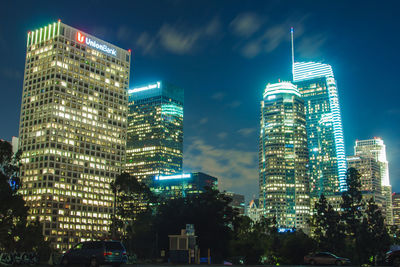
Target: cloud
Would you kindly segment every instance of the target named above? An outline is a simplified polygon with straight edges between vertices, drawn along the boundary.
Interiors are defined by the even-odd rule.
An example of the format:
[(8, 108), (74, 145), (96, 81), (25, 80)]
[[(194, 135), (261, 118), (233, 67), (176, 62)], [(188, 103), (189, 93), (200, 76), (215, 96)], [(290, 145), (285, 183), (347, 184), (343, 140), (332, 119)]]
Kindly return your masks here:
[(122, 41), (128, 40), (133, 38), (132, 36), (133, 34), (130, 27), (123, 25), (119, 27), (117, 31), (117, 38)]
[[(143, 32), (136, 41), (137, 45), (142, 48), (144, 54), (154, 53), (157, 49), (162, 48), (167, 51), (176, 54), (182, 55), (191, 53), (200, 46), (200, 41), (214, 36), (219, 32), (221, 27), (219, 20), (220, 19), (214, 18), (205, 25), (196, 29), (188, 29), (186, 25), (177, 25), (179, 24), (172, 25), (167, 23), (163, 24), (156, 35), (152, 36), (148, 32)], [(125, 29), (121, 28), (120, 36), (124, 36)]]
[(327, 34), (321, 35), (323, 34), (316, 34), (318, 35), (305, 36), (301, 39), (297, 46), (295, 46), (296, 52), (300, 57), (305, 58), (312, 58), (319, 57), (321, 54), (320, 48), (327, 42), (328, 38)]
[(7, 79), (12, 80), (18, 80), (23, 78), (23, 74), (19, 71), (14, 69), (6, 68), (2, 68), (0, 72), (1, 75)]
[(211, 97), (213, 99), (218, 100), (222, 100), (225, 96), (226, 94), (222, 92), (218, 92), (214, 93)]
[(227, 106), (231, 108), (235, 108), (239, 107), (242, 103), (241, 102), (236, 100), (237, 101), (230, 102), (232, 103), (227, 104)]
[(185, 54), (191, 51), (198, 40), (200, 36), (199, 32), (184, 33), (179, 31), (175, 28), (167, 24), (162, 26), (159, 32), (160, 40), (161, 43), (164, 48), (169, 51), (178, 54)]
[(241, 128), (243, 129), (239, 129), (237, 132), (243, 136), (246, 137), (250, 136), (252, 133), (256, 131), (256, 129), (254, 128)]
[(259, 41), (252, 41), (254, 42), (250, 42), (245, 45), (242, 50), (242, 55), (247, 58), (253, 58), (258, 55), (261, 51), (261, 45)]
[(203, 118), (199, 121), (199, 125), (202, 125), (207, 123), (208, 122), (208, 118), (206, 117), (204, 118)]
[(141, 50), (142, 54), (146, 55), (147, 54), (151, 54), (155, 51), (156, 43), (156, 38), (151, 37), (148, 33), (145, 32), (141, 34), (140, 35), (136, 42), (137, 46), (141, 48)]
[(258, 31), (260, 27), (263, 22), (257, 14), (251, 13), (242, 13), (237, 16), (230, 24), (231, 29), (235, 35), (246, 38), (249, 37), (257, 31)]
[(386, 112), (388, 115), (392, 115), (396, 116), (400, 115), (400, 109), (396, 108), (394, 108), (392, 109), (386, 110)]
[(219, 188), (221, 190), (229, 190), (233, 188), (241, 188), (246, 187), (257, 188), (258, 180), (258, 156), (257, 152), (248, 151), (243, 149), (230, 149), (218, 148), (205, 143), (201, 138), (193, 138), (191, 142), (186, 149), (184, 157), (185, 167), (192, 171), (201, 171), (218, 178)]
[(273, 52), (285, 39), (288, 40), (289, 38), (289, 29), (290, 29), (287, 25), (283, 24), (282, 24), (270, 28), (264, 33), (263, 40), (265, 40), (265, 49), (267, 53)]
[(91, 34), (100, 38), (106, 39), (106, 37), (110, 35), (111, 34), (109, 34), (112, 30), (107, 27), (101, 26), (96, 26), (91, 29)]
[(256, 35), (243, 44), (239, 45), (239, 49), (242, 55), (247, 58), (253, 58), (261, 54), (271, 53), (277, 49), (282, 43), (287, 43), (289, 47), (290, 35), (290, 27), (296, 24), (295, 31), (296, 37), (299, 38), (303, 34), (304, 30), (303, 24), (306, 19), (309, 15), (305, 15), (299, 18), (292, 17), (280, 23), (265, 25), (264, 30), (258, 30)]
[(224, 139), (229, 135), (225, 132), (221, 132), (217, 134), (217, 137), (220, 139)]

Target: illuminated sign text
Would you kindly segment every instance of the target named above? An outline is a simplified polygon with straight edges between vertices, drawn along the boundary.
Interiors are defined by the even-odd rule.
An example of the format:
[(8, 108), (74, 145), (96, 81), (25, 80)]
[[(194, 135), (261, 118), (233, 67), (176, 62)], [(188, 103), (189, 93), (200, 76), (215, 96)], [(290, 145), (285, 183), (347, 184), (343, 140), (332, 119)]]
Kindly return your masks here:
[(91, 39), (80, 32), (77, 32), (77, 36), (76, 38), (79, 43), (84, 43), (96, 49), (101, 51), (112, 55), (116, 57), (117, 53), (116, 49), (110, 47), (105, 44), (102, 44), (96, 41)]

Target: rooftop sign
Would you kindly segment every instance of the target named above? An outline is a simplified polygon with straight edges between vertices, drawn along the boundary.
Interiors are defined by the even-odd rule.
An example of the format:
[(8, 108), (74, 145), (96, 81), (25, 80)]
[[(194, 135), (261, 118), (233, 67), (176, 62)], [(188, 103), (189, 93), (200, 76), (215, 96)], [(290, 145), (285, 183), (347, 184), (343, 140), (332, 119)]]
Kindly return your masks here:
[(185, 174), (172, 175), (164, 176), (155, 176), (155, 180), (159, 181), (164, 180), (182, 179), (186, 179), (191, 178), (191, 174), (189, 173)]
[(106, 53), (111, 55), (116, 56), (117, 54), (117, 53), (116, 49), (112, 48), (105, 44), (102, 44), (86, 36), (82, 33), (78, 31), (77, 34), (76, 39), (78, 42), (83, 44), (84, 43), (90, 46), (91, 47)]
[(136, 88), (129, 90), (128, 91), (129, 94), (134, 93), (151, 89), (160, 88), (161, 84), (161, 83), (159, 80), (158, 82), (154, 84), (150, 84), (146, 86)]

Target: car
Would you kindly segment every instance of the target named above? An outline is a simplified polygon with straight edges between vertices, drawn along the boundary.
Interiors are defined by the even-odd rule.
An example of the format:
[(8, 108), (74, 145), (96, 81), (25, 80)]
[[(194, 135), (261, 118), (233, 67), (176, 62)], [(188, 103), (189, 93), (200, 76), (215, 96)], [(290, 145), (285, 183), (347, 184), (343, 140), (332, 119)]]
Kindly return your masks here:
[(305, 264), (318, 265), (339, 265), (337, 266), (350, 264), (350, 260), (347, 258), (339, 257), (329, 252), (318, 252), (316, 253), (315, 253), (304, 256), (304, 262)]
[(385, 262), (387, 265), (391, 265), (396, 267), (400, 267), (400, 250), (393, 250), (389, 251), (388, 251), (385, 256)]
[(86, 241), (77, 244), (69, 250), (64, 253), (61, 259), (61, 265), (66, 266), (73, 264), (84, 264), (93, 267), (101, 265), (112, 265), (116, 267), (120, 266), (122, 264), (127, 262), (127, 256), (126, 249), (120, 241)]

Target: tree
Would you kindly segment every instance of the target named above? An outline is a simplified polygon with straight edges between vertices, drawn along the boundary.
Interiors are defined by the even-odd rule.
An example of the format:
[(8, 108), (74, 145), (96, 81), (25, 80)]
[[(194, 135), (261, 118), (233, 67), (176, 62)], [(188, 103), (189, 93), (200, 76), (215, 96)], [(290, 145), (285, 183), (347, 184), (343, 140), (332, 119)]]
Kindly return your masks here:
[(249, 217), (245, 216), (240, 216), (235, 220), (232, 239), (230, 243), (231, 255), (233, 260), (239, 256), (244, 257), (244, 264), (260, 264), (262, 256), (265, 254), (268, 240), (266, 225), (265, 221), (261, 220), (258, 222), (253, 222)]
[(28, 222), (27, 218), (29, 209), (26, 204), (23, 198), (18, 192), (22, 185), (19, 176), (19, 158), (21, 153), (19, 152), (14, 155), (12, 151), (12, 146), (8, 142), (0, 140), (0, 250), (9, 252), (18, 251), (23, 251), (27, 252), (32, 251), (40, 251), (49, 250), (49, 244), (45, 242), (42, 233), (42, 226), (39, 221)]
[(342, 193), (341, 215), (341, 219), (345, 224), (345, 230), (347, 242), (347, 247), (348, 253), (354, 255), (353, 260), (355, 262), (362, 263), (362, 248), (365, 244), (362, 243), (361, 234), (362, 236), (362, 224), (363, 212), (365, 209), (365, 204), (362, 198), (361, 187), (360, 175), (358, 171), (354, 168), (349, 168), (346, 175), (347, 177), (347, 191)]
[(372, 198), (370, 198), (367, 204), (366, 208), (365, 215), (362, 221), (362, 226), (360, 236), (360, 240), (362, 244), (369, 244), (362, 246), (362, 256), (363, 262), (368, 262), (373, 264), (377, 262), (377, 256), (379, 259), (383, 259), (384, 253), (389, 249), (391, 241), (387, 228), (384, 223), (384, 218), (382, 215), (381, 211)]
[(344, 232), (344, 224), (340, 220), (340, 216), (339, 212), (335, 211), (331, 204), (327, 200), (323, 193), (320, 197), (319, 201), (315, 203), (315, 209), (316, 213), (311, 220), (311, 225), (314, 238), (317, 243), (318, 250), (324, 250), (331, 251), (336, 253), (340, 252), (344, 245), (344, 241), (345, 237)]
[(304, 259), (304, 255), (306, 255), (315, 249), (315, 241), (301, 230), (292, 233), (290, 232), (281, 234), (282, 244), (280, 251), (280, 258), (282, 259), (282, 263), (285, 264), (296, 265), (303, 264)]
[(198, 237), (198, 243), (201, 251), (206, 251), (211, 248), (211, 254), (214, 262), (220, 262), (229, 255), (229, 243), (232, 237), (232, 229), (234, 226), (234, 222), (239, 213), (228, 204), (233, 200), (224, 194), (207, 186), (204, 192), (194, 195), (190, 195), (184, 198), (171, 199), (162, 204), (158, 207), (155, 219), (155, 229), (158, 235), (158, 248), (169, 248), (168, 235), (180, 233), (181, 228), (185, 230), (186, 224), (194, 224), (196, 234)]
[(346, 233), (353, 236), (357, 234), (361, 224), (362, 214), (365, 204), (362, 199), (360, 175), (358, 171), (354, 168), (349, 168), (347, 174), (347, 191), (342, 193), (342, 202), (341, 206), (342, 212), (342, 219), (346, 224)]
[(132, 222), (136, 220), (137, 216), (141, 213), (146, 212), (157, 202), (155, 197), (150, 190), (148, 186), (140, 182), (128, 173), (123, 173), (118, 175), (115, 181), (110, 184), (110, 188), (111, 188), (115, 198), (114, 207), (114, 211), (112, 218), (111, 232), (114, 238), (119, 234), (126, 232), (125, 230), (129, 224), (132, 229)]

